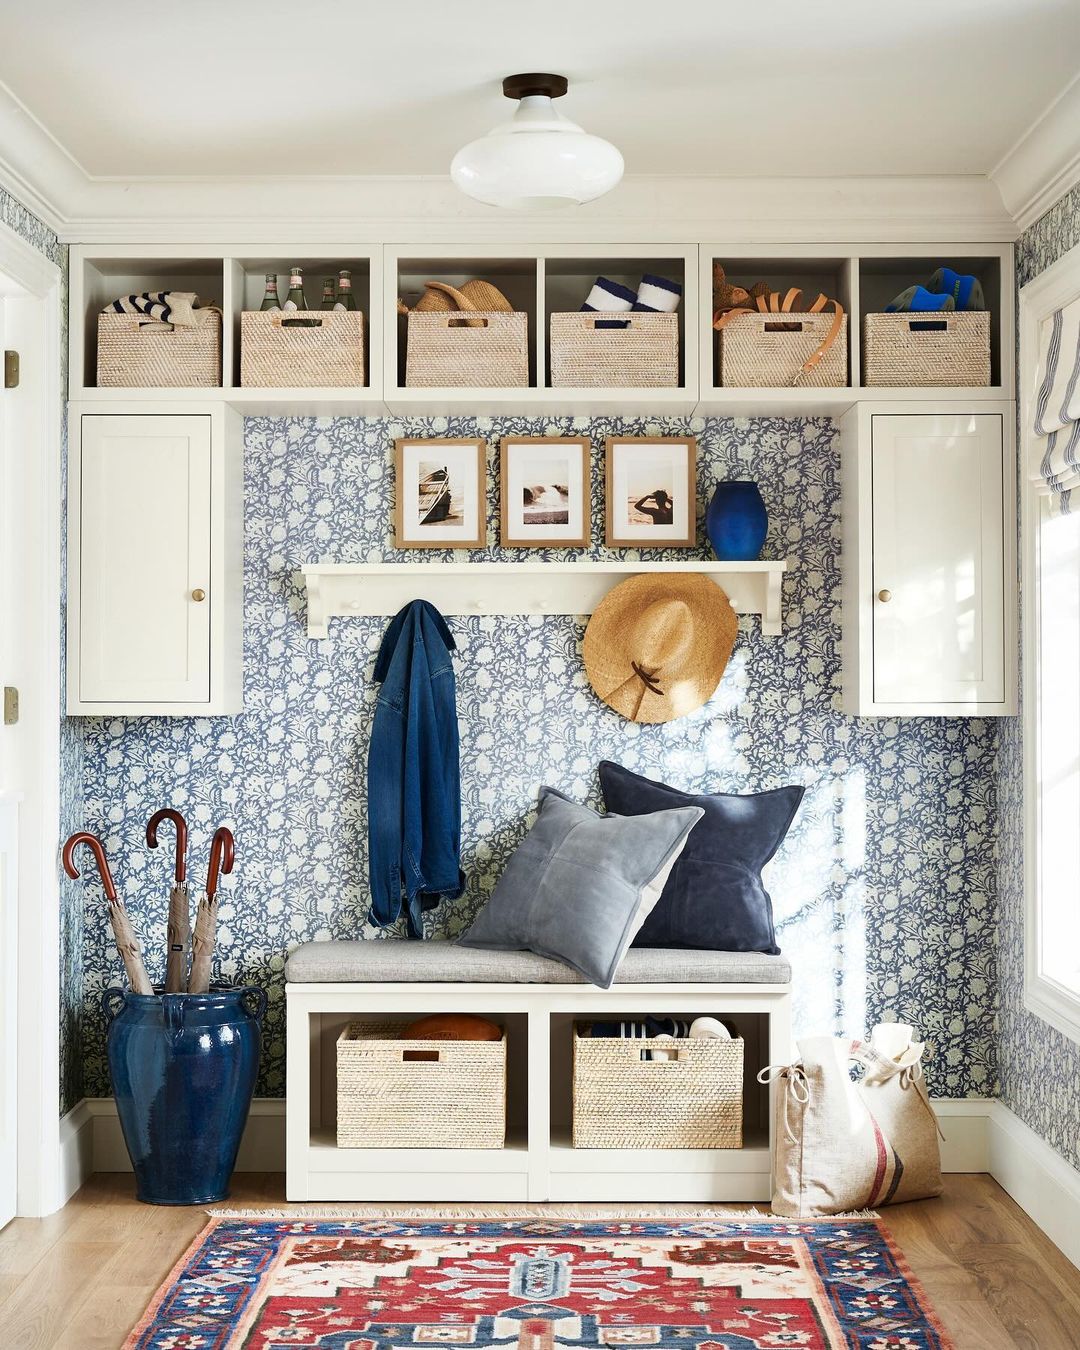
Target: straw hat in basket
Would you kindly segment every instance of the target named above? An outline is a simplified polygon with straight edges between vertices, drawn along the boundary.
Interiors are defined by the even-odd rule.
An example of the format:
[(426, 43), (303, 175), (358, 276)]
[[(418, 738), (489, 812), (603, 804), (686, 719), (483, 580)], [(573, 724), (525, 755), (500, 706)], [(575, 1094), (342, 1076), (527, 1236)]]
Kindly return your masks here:
[[(513, 312), (513, 307), (500, 290), (491, 283), (480, 279), (474, 279), (464, 283), (460, 288), (438, 281), (425, 281), (425, 290), (410, 312), (461, 312), (464, 316), (471, 312)], [(409, 308), (399, 298), (397, 307), (399, 315), (410, 313)], [(472, 321), (465, 318), (466, 326), (480, 326), (482, 320)]]
[(633, 576), (613, 588), (596, 607), (583, 638), (586, 675), (599, 698), (626, 718), (641, 723), (664, 723), (690, 714), (714, 694), (734, 647), (738, 620), (727, 594), (705, 575), (681, 573)]

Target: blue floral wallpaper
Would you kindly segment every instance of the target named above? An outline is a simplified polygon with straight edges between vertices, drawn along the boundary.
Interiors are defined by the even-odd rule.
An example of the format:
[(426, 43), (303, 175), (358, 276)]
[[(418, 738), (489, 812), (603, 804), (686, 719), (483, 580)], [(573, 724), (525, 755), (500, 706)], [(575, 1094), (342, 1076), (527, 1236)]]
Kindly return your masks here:
[[(591, 434), (594, 445), (593, 539), (602, 539), (600, 464), (606, 433), (698, 435), (701, 502), (720, 476), (756, 477), (772, 515), (766, 556), (788, 556), (784, 636), (763, 639), (756, 619), (744, 619), (731, 663), (713, 700), (690, 718), (657, 727), (629, 724), (594, 698), (581, 668), (582, 625), (569, 618), (453, 619), (461, 728), (466, 894), (433, 914), (433, 932), (457, 934), (485, 900), (505, 860), (525, 833), (539, 786), (548, 783), (595, 802), (597, 761), (604, 756), (687, 789), (749, 791), (797, 781), (808, 789), (799, 817), (767, 877), (778, 911), (782, 947), (796, 961), (799, 1028), (856, 1032), (883, 1016), (913, 1020), (931, 1041), (933, 1091), (946, 1096), (996, 1093), (996, 726), (992, 721), (852, 719), (839, 712), (840, 616), (838, 451), (832, 422), (787, 420), (533, 421), (429, 418), (403, 421), (249, 419), (246, 424), (246, 712), (233, 719), (99, 719), (83, 726), (86, 827), (103, 833), (122, 889), (146, 940), (151, 965), (163, 965), (168, 858), (147, 852), (142, 837), (149, 813), (168, 803), (184, 811), (192, 828), (192, 869), (201, 875), (213, 827), (228, 821), (237, 834), (238, 871), (224, 882), (219, 929), (220, 973), (230, 979), (267, 981), (272, 995), (259, 1093), (281, 1095), (284, 1082), (283, 964), (287, 950), (307, 939), (377, 936), (367, 922), (364, 767), (374, 702), (371, 671), (384, 624), (381, 620), (335, 620), (328, 641), (308, 641), (295, 569), (304, 562), (409, 560), (391, 548), (392, 442), (395, 435), (483, 436), (490, 448), (489, 539), (496, 531), (495, 449), (502, 434)], [(120, 975), (100, 894), (87, 886), (84, 987), (85, 1092), (108, 1093), (98, 994)], [(459, 556), (467, 561), (512, 556), (495, 547)]]
[[(1006, 1104), (1074, 1166), (1080, 1168), (1080, 1046), (1023, 1008), (1024, 948), (1023, 726), (1019, 717), (1004, 723), (999, 770), (1001, 848), (1000, 899), (1000, 1048), (1002, 1096)], [(1023, 234), (1017, 244), (1018, 285), (1032, 280), (1080, 241), (1080, 190), (1077, 186)]]
[[(81, 1018), (83, 998), (83, 942), (81, 893), (58, 869), (60, 898), (60, 1078), (59, 1109), (61, 1116), (82, 1098)], [(62, 279), (62, 322), (66, 333), (67, 308), (66, 297), (68, 252), (55, 233), (13, 196), (0, 187), (0, 221), (60, 267)], [(59, 839), (80, 827), (82, 787), (80, 727), (64, 717), (61, 708), (61, 759)], [(63, 475), (62, 492), (66, 498), (66, 416), (62, 452)], [(66, 592), (62, 598), (59, 620), (62, 634), (66, 632)], [(61, 353), (65, 389), (67, 342), (62, 334)]]

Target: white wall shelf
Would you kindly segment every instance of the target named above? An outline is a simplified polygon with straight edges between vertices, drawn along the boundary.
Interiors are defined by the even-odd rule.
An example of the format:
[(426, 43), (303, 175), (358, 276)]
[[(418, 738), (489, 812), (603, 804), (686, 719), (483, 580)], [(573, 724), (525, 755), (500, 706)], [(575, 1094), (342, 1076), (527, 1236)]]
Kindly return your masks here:
[(299, 573), (307, 592), (307, 631), (309, 638), (327, 638), (329, 620), (334, 617), (390, 617), (413, 599), (426, 599), (446, 615), (590, 615), (604, 595), (621, 580), (631, 575), (690, 572), (707, 575), (727, 593), (736, 612), (761, 615), (763, 635), (778, 636), (781, 632), (781, 584), (787, 561), (722, 562), (716, 561), (641, 562), (621, 561), (545, 562), (322, 564), (304, 566)]
[[(405, 244), (399, 241), (250, 244), (89, 245), (72, 247), (70, 258), (70, 397), (89, 402), (99, 399), (195, 401), (216, 397), (239, 412), (291, 416), (477, 415), (590, 416), (842, 416), (858, 403), (894, 402), (908, 398), (959, 405), (978, 397), (1013, 397), (1013, 260), (1011, 244), (745, 244), (660, 238), (601, 243), (436, 242)], [(736, 388), (717, 385), (716, 335), (711, 326), (711, 281), (714, 259), (723, 262), (731, 279), (749, 282), (763, 277), (775, 288), (798, 285), (811, 297), (819, 289), (840, 299), (849, 313), (850, 384), (843, 388)], [(992, 361), (995, 384), (985, 389), (886, 389), (861, 387), (861, 319), (911, 281), (924, 280), (941, 261), (975, 272), (983, 282), (992, 318)], [(348, 264), (366, 321), (367, 385), (362, 388), (251, 389), (239, 387), (239, 315), (259, 302), (264, 271), (283, 272), (290, 260), (303, 264), (312, 300), (322, 275)], [(551, 313), (578, 307), (598, 273), (633, 286), (646, 270), (680, 280), (685, 290), (680, 308), (680, 384), (671, 388), (552, 388), (549, 383), (548, 330)], [(471, 276), (490, 277), (529, 318), (530, 384), (520, 388), (417, 388), (404, 385), (406, 322), (395, 313), (398, 294), (414, 298), (429, 277), (460, 282)], [(96, 313), (116, 295), (164, 285), (193, 289), (224, 306), (222, 381), (220, 390), (96, 389)]]

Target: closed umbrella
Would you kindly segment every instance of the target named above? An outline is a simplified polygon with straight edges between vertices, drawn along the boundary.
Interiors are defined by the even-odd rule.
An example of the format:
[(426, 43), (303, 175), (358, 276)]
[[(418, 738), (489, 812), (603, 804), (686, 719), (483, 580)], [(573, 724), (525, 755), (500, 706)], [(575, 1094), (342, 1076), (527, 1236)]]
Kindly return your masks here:
[(146, 826), (146, 843), (153, 850), (158, 844), (157, 833), (160, 826), (166, 820), (173, 822), (176, 832), (176, 847), (173, 885), (170, 894), (167, 929), (167, 957), (164, 993), (179, 993), (184, 991), (187, 973), (187, 959), (191, 934), (189, 893), (186, 881), (186, 855), (188, 832), (184, 817), (176, 809), (167, 808), (156, 811)]
[(234, 839), (230, 830), (223, 826), (217, 829), (212, 840), (205, 893), (198, 906), (192, 945), (192, 961), (188, 992), (193, 995), (209, 992), (211, 962), (215, 941), (217, 917), (216, 891), (220, 872), (232, 873), (235, 858)]
[(138, 940), (131, 925), (130, 919), (117, 894), (100, 838), (89, 832), (81, 831), (70, 836), (63, 846), (62, 855), (63, 866), (68, 876), (76, 880), (80, 875), (73, 862), (74, 849), (81, 844), (86, 844), (93, 853), (108, 903), (111, 923), (117, 946), (124, 963), (132, 990), (135, 994), (152, 995), (154, 991), (146, 972)]

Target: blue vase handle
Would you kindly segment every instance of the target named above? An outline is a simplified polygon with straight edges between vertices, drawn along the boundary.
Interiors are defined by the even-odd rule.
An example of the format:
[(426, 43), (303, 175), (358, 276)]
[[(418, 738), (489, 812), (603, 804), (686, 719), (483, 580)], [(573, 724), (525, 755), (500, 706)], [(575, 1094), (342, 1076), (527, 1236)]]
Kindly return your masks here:
[[(265, 989), (255, 986), (247, 986), (241, 992), (241, 1003), (255, 1018), (261, 1025), (267, 1008), (268, 1000)], [(254, 1008), (249, 1007), (247, 1001), (250, 995), (255, 1001)]]
[(113, 986), (106, 989), (101, 996), (101, 1005), (107, 1020), (107, 1024), (111, 1024), (112, 1021), (125, 1005), (125, 998), (124, 991), (119, 987)]

